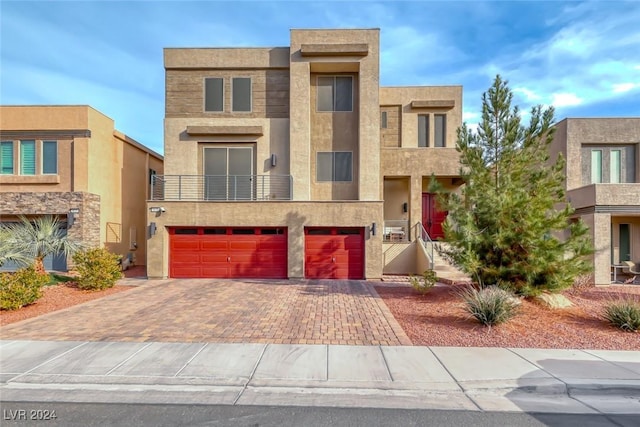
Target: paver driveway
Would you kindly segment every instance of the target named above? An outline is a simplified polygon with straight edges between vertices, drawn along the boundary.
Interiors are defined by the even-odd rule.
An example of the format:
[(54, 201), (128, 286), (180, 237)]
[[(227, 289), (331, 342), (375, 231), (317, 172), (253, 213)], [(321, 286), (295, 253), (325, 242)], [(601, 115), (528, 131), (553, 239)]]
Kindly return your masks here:
[(410, 341), (375, 291), (372, 284), (365, 281), (245, 281), (193, 279), (150, 281), (138, 288), (0, 328), (0, 336), (4, 339), (103, 341), (236, 342), (311, 344), (388, 345), (412, 345)]

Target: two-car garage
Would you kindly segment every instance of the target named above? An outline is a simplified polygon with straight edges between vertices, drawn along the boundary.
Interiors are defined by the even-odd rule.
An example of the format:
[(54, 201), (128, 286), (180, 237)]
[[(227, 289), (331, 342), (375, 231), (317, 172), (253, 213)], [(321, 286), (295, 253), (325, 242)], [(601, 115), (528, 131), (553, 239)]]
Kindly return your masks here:
[[(275, 279), (288, 277), (288, 231), (286, 227), (170, 227), (169, 232), (169, 276), (175, 278), (268, 278)], [(309, 279), (331, 278), (336, 279), (362, 279), (364, 275), (364, 227), (304, 227), (304, 276)]]

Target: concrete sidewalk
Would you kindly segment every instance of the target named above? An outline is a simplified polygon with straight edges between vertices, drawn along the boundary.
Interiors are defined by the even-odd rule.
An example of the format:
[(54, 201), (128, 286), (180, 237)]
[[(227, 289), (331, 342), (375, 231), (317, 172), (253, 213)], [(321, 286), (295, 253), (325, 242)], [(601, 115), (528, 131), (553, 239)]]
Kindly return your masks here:
[(485, 348), (260, 344), (27, 341), (0, 341), (0, 392), (2, 401), (113, 402), (360, 407), (580, 413), (640, 414), (640, 352)]

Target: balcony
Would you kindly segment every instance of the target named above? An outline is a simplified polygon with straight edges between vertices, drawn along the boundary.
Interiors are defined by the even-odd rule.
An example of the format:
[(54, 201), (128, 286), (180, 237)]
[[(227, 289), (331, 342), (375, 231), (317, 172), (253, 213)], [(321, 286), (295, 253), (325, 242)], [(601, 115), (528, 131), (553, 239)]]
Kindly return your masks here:
[(292, 177), (288, 175), (153, 175), (151, 185), (150, 200), (155, 201), (257, 201), (292, 200)]

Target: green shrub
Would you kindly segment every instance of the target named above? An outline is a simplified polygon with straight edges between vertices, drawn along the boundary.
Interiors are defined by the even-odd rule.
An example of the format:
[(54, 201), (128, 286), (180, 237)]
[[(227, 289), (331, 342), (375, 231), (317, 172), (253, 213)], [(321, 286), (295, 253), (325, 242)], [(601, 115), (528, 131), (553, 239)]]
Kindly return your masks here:
[(421, 279), (415, 276), (410, 276), (409, 279), (412, 286), (415, 290), (422, 294), (428, 293), (435, 285), (437, 281), (437, 274), (432, 270), (426, 270), (423, 274)]
[(49, 281), (49, 276), (37, 273), (33, 265), (26, 268), (21, 269), (14, 273), (0, 273), (0, 309), (5, 310), (14, 310), (33, 303), (42, 297), (42, 287)]
[(465, 310), (473, 317), (486, 326), (491, 326), (505, 322), (514, 316), (517, 312), (519, 303), (513, 294), (496, 286), (491, 286), (480, 289), (470, 287), (459, 293), (465, 304)]
[(87, 290), (101, 290), (115, 286), (116, 281), (122, 277), (121, 269), (119, 263), (120, 256), (112, 253), (104, 248), (93, 248), (75, 253), (73, 259), (78, 274), (77, 283), (79, 288)]
[(640, 303), (637, 302), (630, 299), (620, 299), (622, 300), (609, 302), (605, 307), (603, 313), (603, 318), (614, 326), (626, 331), (633, 332), (640, 330)]

